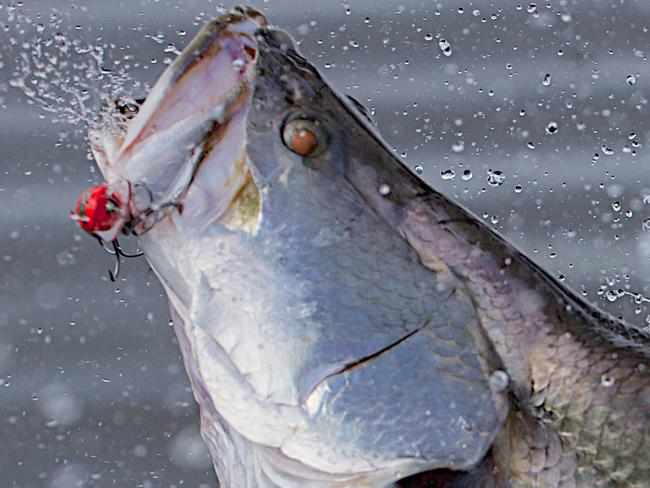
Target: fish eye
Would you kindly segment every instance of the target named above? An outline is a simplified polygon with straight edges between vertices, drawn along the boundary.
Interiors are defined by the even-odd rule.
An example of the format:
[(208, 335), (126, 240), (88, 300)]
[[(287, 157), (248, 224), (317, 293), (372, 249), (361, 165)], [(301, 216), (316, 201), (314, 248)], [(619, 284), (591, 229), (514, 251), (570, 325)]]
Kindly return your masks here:
[(311, 157), (320, 154), (325, 148), (327, 144), (327, 136), (324, 129), (319, 121), (305, 116), (301, 115), (289, 119), (285, 122), (282, 131), (282, 136), (283, 142), (288, 149), (302, 157)]

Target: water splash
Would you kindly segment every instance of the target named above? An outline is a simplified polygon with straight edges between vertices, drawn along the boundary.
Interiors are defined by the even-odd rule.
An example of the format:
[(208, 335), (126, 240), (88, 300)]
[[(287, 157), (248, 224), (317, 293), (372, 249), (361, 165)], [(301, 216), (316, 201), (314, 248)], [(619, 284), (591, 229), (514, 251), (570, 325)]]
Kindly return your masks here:
[(130, 61), (135, 57), (99, 37), (89, 39), (93, 30), (73, 26), (69, 12), (54, 8), (43, 14), (34, 14), (17, 6), (10, 6), (0, 10), (6, 17), (2, 20), (10, 38), (0, 46), (0, 53), (14, 59), (8, 82), (10, 87), (20, 91), (28, 104), (41, 110), (41, 119), (47, 113), (52, 121), (76, 126), (80, 133), (85, 134), (86, 128), (97, 118), (97, 106), (120, 97), (127, 97), (135, 91), (144, 91), (140, 83), (132, 81), (129, 75), (130, 70), (138, 67), (139, 63)]

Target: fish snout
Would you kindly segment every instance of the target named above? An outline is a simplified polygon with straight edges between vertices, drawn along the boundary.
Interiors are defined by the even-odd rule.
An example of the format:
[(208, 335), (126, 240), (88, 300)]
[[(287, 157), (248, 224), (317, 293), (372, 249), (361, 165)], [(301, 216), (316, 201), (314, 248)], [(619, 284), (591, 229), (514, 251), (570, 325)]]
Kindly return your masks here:
[[(183, 51), (163, 73), (146, 98), (129, 110), (117, 104), (109, 115), (107, 123), (90, 133), (91, 147), (108, 186), (124, 180), (134, 187), (146, 188), (151, 198), (145, 201), (145, 208), (132, 209), (135, 217), (149, 212), (162, 217), (175, 208), (180, 210), (193, 203), (192, 215), (203, 214), (208, 202), (217, 213), (224, 211), (246, 178), (244, 146), (245, 117), (253, 88), (258, 50), (257, 31), (266, 29), (268, 22), (260, 12), (250, 7), (241, 6), (207, 23)], [(161, 214), (157, 208), (169, 210)], [(192, 196), (191, 188), (198, 187)]]
[(236, 6), (230, 10), (233, 15), (238, 15), (255, 23), (257, 23), (259, 27), (266, 27), (269, 25), (268, 21), (263, 14), (254, 8), (246, 5)]

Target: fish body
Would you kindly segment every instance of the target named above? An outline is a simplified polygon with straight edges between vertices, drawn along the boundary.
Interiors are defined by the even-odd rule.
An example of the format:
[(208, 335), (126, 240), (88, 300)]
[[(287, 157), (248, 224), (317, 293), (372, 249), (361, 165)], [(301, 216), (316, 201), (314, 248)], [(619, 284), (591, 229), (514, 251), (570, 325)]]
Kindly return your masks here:
[(132, 218), (155, 208), (169, 208), (140, 238), (142, 249), (166, 291), (183, 357), (201, 415), (201, 431), (211, 453), (221, 487), (439, 486), (640, 487), (650, 485), (650, 361), (650, 337), (598, 311), (535, 265), (475, 217), (426, 185), (396, 159), (359, 106), (337, 93), (296, 50), (292, 40), (253, 9), (240, 8), (207, 24), (162, 76), (136, 114), (98, 127), (89, 137), (97, 161), (109, 186), (124, 182), (147, 189), (149, 197), (131, 205)]

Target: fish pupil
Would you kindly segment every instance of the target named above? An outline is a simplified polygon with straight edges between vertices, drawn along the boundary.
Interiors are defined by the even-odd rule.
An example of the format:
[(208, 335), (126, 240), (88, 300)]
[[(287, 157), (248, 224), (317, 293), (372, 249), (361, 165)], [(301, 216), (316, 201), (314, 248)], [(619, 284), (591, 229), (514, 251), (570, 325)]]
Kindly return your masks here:
[(318, 145), (316, 137), (313, 133), (305, 129), (297, 129), (292, 136), (291, 141), (292, 148), (296, 153), (307, 156), (313, 153)]

